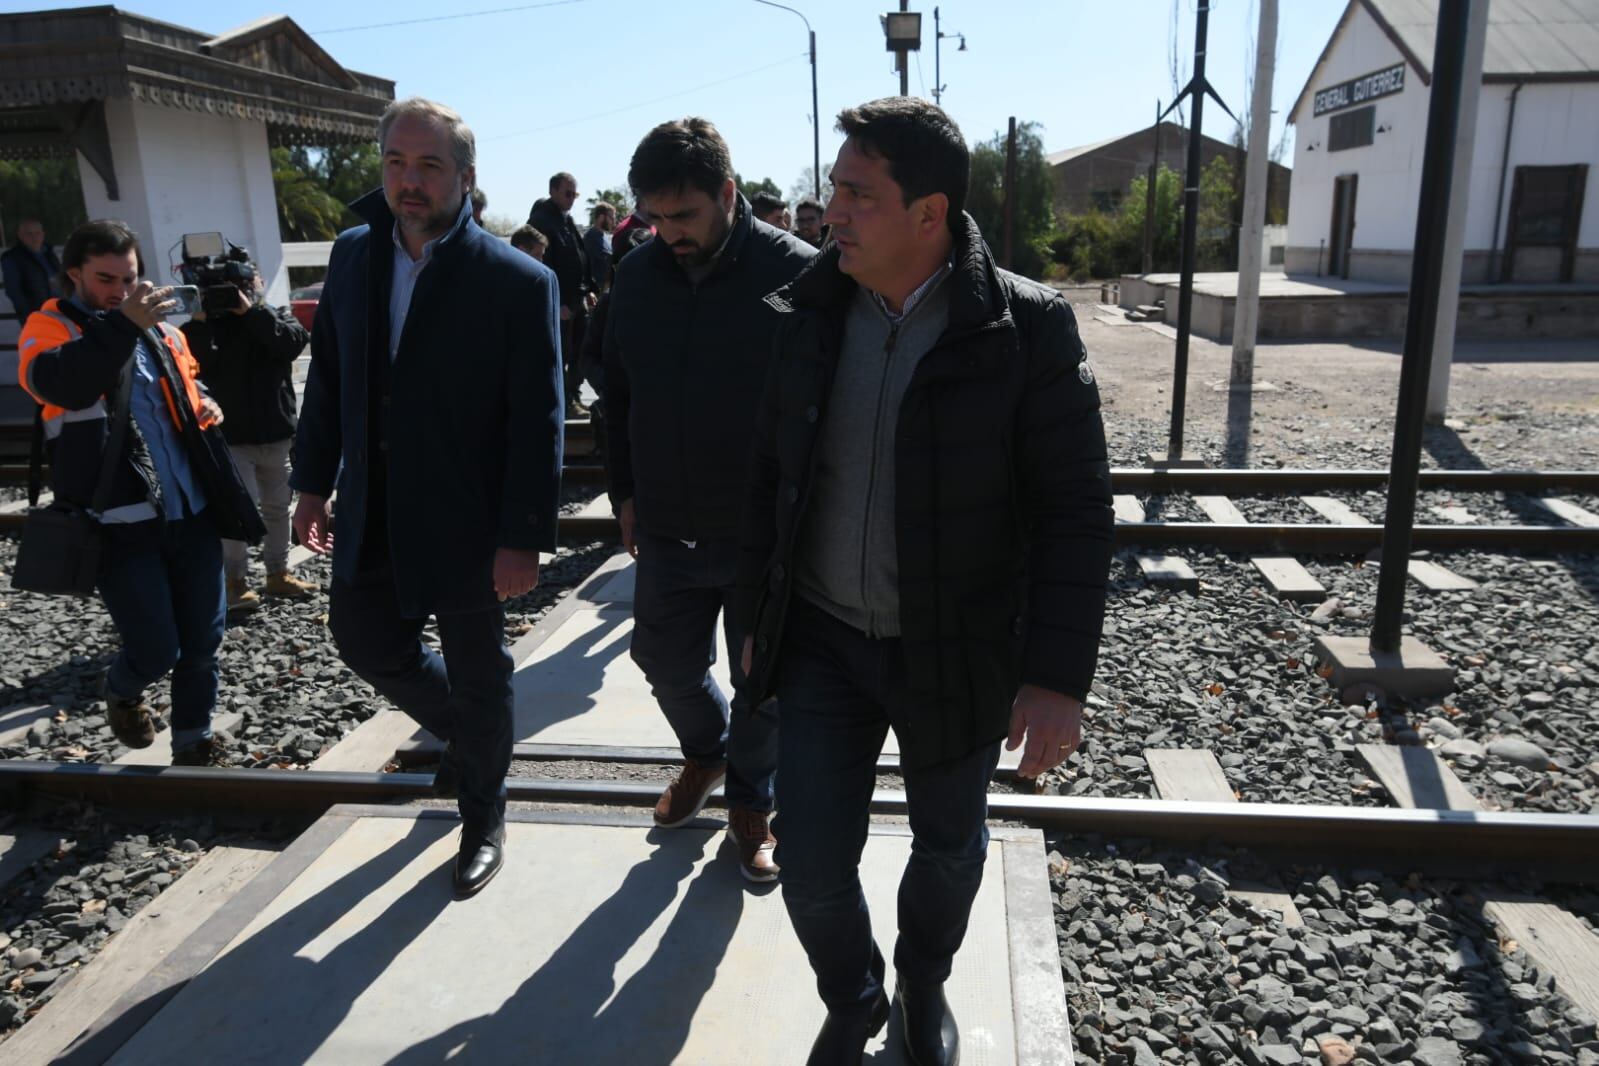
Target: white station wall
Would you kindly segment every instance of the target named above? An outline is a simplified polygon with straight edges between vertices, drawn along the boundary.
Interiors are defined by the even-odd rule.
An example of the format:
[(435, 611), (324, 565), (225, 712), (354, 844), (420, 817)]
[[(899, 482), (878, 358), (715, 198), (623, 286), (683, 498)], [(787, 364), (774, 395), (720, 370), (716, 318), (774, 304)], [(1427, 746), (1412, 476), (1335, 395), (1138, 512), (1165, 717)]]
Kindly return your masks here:
[(180, 258), (179, 242), (184, 233), (214, 231), (249, 250), (267, 282), (267, 300), (277, 304), (288, 303), (288, 280), (280, 241), (266, 127), (263, 123), (123, 99), (107, 101), (107, 119), (121, 198), (111, 201), (97, 172), (80, 157), (79, 168), (88, 217), (122, 218), (139, 233), (149, 278), (167, 284), (175, 280), (171, 264)]
[(1335, 112), (1312, 118), (1314, 92), (1403, 62), (1403, 55), (1363, 8), (1358, 6), (1334, 46), (1295, 119), (1296, 123), (1294, 168), (1291, 180), (1289, 247), (1314, 250), (1323, 242), (1330, 243), (1334, 178), (1357, 172), (1354, 248), (1408, 250), (1414, 239), (1416, 207), (1416, 179), (1424, 147), (1428, 93), (1413, 68), (1406, 66), (1404, 91), (1374, 100), (1376, 127), (1389, 127), (1387, 132), (1376, 133), (1373, 145), (1337, 152), (1329, 151), (1329, 122)]
[[(1358, 173), (1353, 247), (1357, 250), (1409, 252), (1414, 242), (1430, 90), (1408, 64), (1403, 92), (1376, 100), (1376, 126), (1390, 129), (1376, 134), (1373, 145), (1334, 153), (1328, 151), (1330, 114), (1311, 117), (1313, 92), (1401, 62), (1402, 54), (1362, 7), (1356, 7), (1297, 116), (1288, 245), (1312, 256), (1323, 241), (1330, 243), (1334, 178)], [(1496, 82), (1482, 85), (1468, 190), (1453, 190), (1469, 196), (1464, 248), (1482, 254), (1495, 245), (1503, 252), (1516, 166), (1590, 164), (1577, 245), (1583, 249), (1599, 249), (1599, 82), (1525, 84), (1519, 93), (1499, 215), (1499, 239), (1494, 241), (1495, 208), (1503, 162), (1511, 84)]]

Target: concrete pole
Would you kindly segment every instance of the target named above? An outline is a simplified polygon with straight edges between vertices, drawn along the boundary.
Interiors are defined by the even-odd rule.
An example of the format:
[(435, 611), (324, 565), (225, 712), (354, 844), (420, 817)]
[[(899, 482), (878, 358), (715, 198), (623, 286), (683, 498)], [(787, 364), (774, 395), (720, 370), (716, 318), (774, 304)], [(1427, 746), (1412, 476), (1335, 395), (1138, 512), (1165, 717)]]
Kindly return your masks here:
[(1447, 410), (1462, 273), (1466, 214), (1470, 197), (1470, 180), (1479, 102), (1482, 82), (1488, 3), (1472, 5), (1468, 25), (1462, 89), (1453, 165), (1453, 197), (1451, 201), (1444, 242), (1444, 268), (1441, 276), (1436, 331), (1426, 399), (1426, 419), (1430, 422), (1442, 422)]
[(1263, 231), (1267, 202), (1271, 99), (1275, 65), (1274, 56), (1277, 33), (1277, 0), (1259, 0), (1260, 4), (1251, 113), (1251, 126), (1248, 140), (1242, 226), (1240, 232), (1238, 287), (1234, 322), (1230, 385), (1235, 388), (1250, 388), (1252, 384), (1255, 347), (1258, 329), (1260, 279), (1263, 249)]

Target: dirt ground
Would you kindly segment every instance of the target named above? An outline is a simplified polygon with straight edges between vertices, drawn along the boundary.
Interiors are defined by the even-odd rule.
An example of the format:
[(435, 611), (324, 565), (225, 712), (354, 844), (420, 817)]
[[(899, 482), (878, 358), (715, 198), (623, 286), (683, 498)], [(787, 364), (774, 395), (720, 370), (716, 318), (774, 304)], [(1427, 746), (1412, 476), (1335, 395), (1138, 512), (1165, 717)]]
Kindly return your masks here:
[[(1275, 386), (1242, 397), (1227, 390), (1232, 347), (1195, 336), (1190, 343), (1185, 450), (1202, 455), (1214, 466), (1272, 466), (1387, 465), (1396, 411), (1402, 345), (1399, 340), (1268, 342), (1257, 347), (1254, 381)], [(1599, 329), (1589, 339), (1461, 343), (1455, 350), (1446, 423), (1428, 429), (1423, 464), (1442, 467), (1599, 468)], [(1175, 341), (1169, 334), (1098, 308), (1098, 286), (1064, 290), (1077, 312), (1081, 333), (1100, 387), (1113, 464), (1138, 464), (1147, 448), (1164, 449), (1169, 427)], [(1237, 430), (1228, 435), (1230, 404), (1236, 426), (1248, 426), (1248, 448)]]

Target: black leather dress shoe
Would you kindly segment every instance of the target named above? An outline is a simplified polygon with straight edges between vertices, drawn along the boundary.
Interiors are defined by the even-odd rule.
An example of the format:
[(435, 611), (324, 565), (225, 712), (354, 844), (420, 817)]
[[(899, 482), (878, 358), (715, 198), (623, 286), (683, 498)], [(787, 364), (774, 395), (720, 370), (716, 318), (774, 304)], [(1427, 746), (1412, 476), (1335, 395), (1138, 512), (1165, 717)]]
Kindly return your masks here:
[(453, 881), (455, 898), (460, 901), (474, 896), (490, 882), (503, 866), (503, 834), (486, 837), (481, 834), (464, 834), (454, 869)]
[(959, 1040), (957, 1027), (945, 995), (942, 983), (917, 986), (900, 980), (896, 989), (903, 1025), (905, 1046), (910, 1060), (916, 1066), (959, 1066)]
[(431, 787), (432, 794), (439, 798), (458, 798), (459, 771), (457, 767), (455, 747), (452, 740), (441, 754)]
[(886, 992), (879, 992), (878, 998), (871, 1006), (869, 1011), (844, 1013), (830, 1011), (817, 1036), (807, 1060), (807, 1066), (860, 1066), (867, 1042), (884, 1028), (890, 1013), (890, 1002)]

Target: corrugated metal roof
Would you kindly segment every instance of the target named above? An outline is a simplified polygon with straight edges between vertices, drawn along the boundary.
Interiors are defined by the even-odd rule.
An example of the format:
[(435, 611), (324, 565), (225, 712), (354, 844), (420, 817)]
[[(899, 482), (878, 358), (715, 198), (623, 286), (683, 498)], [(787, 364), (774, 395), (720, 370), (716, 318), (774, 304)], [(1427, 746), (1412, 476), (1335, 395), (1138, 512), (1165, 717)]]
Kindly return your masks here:
[[(1484, 79), (1511, 79), (1521, 77), (1599, 77), (1599, 0), (1490, 0), (1484, 58)], [(1363, 0), (1366, 6), (1426, 76), (1430, 77), (1439, 0)]]

